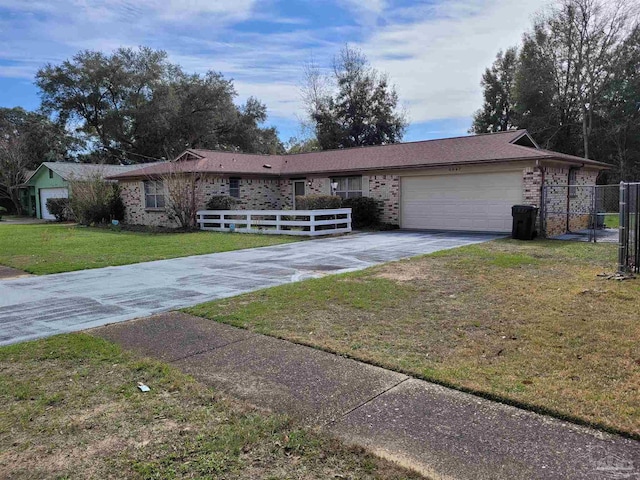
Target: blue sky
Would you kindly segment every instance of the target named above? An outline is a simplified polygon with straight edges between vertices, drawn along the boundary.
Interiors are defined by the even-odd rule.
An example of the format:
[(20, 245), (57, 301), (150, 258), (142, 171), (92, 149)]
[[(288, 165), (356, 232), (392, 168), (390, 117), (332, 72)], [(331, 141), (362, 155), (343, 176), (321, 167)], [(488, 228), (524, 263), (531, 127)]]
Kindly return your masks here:
[(397, 87), (402, 105), (412, 123), (405, 137), (407, 141), (462, 135), (469, 129), (472, 114), (481, 104), (480, 78), (484, 68), (491, 63), (497, 51), (518, 43), (523, 31), (530, 26), (532, 16), (545, 5), (546, 0), (432, 0), (428, 1), (392, 0), (263, 0), (0, 0), (0, 106), (34, 109), (39, 105), (38, 91), (33, 84), (34, 73), (44, 64), (61, 62), (82, 49), (110, 51), (121, 46), (132, 47), (143, 45), (166, 50), (171, 60), (190, 72), (218, 71), (234, 81), (240, 102), (252, 95), (266, 103), (269, 113), (268, 123), (277, 126), (282, 140), (301, 133), (299, 125), (303, 114), (300, 92), (304, 64), (312, 58), (323, 68), (329, 68), (333, 57), (345, 43), (362, 49), (375, 68), (388, 73)]

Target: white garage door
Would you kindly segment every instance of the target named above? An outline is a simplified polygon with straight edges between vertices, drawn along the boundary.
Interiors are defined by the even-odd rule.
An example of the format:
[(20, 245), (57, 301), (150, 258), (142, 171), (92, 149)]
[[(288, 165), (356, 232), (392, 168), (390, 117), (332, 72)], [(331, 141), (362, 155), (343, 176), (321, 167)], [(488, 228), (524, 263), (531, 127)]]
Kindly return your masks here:
[(49, 188), (47, 189), (40, 189), (41, 211), (41, 215), (43, 219), (47, 219), (51, 220), (55, 219), (54, 215), (50, 214), (46, 206), (47, 199), (52, 198), (68, 198), (68, 188)]
[(401, 177), (401, 227), (409, 229), (431, 229), (504, 232), (511, 231), (511, 206), (522, 202), (523, 179), (521, 171), (509, 172), (411, 177)]

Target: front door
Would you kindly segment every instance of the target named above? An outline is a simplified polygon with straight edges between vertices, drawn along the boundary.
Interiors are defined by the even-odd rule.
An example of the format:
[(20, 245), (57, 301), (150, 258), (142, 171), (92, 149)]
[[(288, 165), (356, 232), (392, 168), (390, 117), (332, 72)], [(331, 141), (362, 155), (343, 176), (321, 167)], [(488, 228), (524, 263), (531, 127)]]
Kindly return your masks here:
[(296, 208), (296, 202), (295, 200), (297, 196), (304, 196), (305, 194), (305, 180), (294, 180), (293, 183), (293, 205), (294, 211)]

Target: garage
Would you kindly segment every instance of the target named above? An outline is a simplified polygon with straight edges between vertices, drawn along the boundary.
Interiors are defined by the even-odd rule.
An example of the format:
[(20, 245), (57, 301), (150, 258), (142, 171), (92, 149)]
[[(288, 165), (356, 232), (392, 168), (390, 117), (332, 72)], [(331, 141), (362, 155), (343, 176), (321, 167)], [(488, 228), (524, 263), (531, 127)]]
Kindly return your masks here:
[(46, 207), (46, 203), (49, 198), (68, 198), (68, 188), (44, 188), (39, 190), (40, 194), (41, 209), (40, 210), (41, 214), (41, 218), (51, 220), (55, 220), (55, 216), (50, 213)]
[(401, 214), (400, 222), (402, 228), (413, 229), (507, 232), (511, 230), (511, 205), (522, 203), (523, 187), (522, 169), (518, 171), (428, 176), (407, 176), (401, 178)]

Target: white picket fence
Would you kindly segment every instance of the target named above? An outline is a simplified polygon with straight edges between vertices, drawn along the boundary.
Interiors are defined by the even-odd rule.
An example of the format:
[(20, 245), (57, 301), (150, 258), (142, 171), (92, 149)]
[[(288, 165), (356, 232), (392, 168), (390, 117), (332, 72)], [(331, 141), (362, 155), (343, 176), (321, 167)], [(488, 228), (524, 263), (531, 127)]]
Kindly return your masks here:
[(351, 232), (351, 208), (343, 208), (339, 209), (307, 210), (216, 210), (203, 210), (197, 212), (197, 222), (201, 230), (221, 231), (225, 232), (232, 231), (247, 233), (281, 234), (286, 235), (317, 236)]

